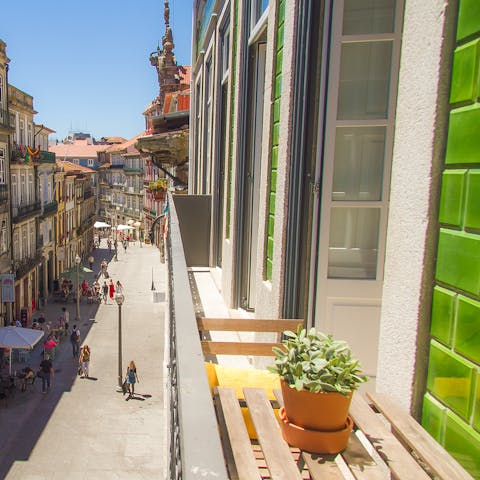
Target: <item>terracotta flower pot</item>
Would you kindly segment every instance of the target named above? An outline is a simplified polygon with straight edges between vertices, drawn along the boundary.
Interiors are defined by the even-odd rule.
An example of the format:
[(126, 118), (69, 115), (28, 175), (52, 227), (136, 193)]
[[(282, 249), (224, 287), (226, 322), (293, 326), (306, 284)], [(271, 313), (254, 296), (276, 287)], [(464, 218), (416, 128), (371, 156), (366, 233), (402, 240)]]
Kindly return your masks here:
[(335, 392), (323, 392), (313, 393), (305, 390), (299, 391), (290, 387), (282, 380), (281, 385), (283, 400), (286, 414), (290, 422), (298, 426), (313, 430), (328, 431), (336, 431), (344, 428), (348, 414), (352, 396), (352, 392), (347, 397)]
[(322, 431), (306, 429), (294, 424), (287, 418), (284, 406), (279, 410), (280, 420), (280, 426), (282, 431), (282, 435), (285, 441), (290, 445), (312, 453), (327, 454), (335, 454), (341, 452), (346, 448), (351, 431), (353, 427), (353, 422), (351, 417), (347, 416), (346, 422), (340, 430), (334, 431)]

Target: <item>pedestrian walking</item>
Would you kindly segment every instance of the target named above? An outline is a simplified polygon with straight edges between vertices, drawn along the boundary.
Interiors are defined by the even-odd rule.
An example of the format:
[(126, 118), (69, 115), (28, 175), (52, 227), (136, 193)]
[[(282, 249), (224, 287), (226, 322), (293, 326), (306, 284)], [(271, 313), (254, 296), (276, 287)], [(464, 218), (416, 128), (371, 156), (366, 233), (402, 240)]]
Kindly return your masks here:
[(107, 300), (109, 291), (109, 286), (108, 286), (106, 281), (104, 281), (104, 283), (102, 287), (102, 296), (105, 304), (107, 304)]
[(117, 280), (115, 287), (115, 292), (121, 294), (123, 294), (123, 286), (119, 280)]
[(136, 381), (137, 382), (139, 382), (139, 380), (135, 363), (132, 359), (127, 367), (126, 374), (126, 382), (129, 395), (128, 399), (134, 396), (134, 390)]
[(109, 286), (109, 296), (112, 301), (113, 301), (115, 290), (115, 286), (112, 279), (110, 279)]
[(42, 393), (45, 394), (50, 388), (54, 373), (53, 366), (52, 362), (51, 362), (49, 354), (46, 354), (45, 357), (40, 364), (39, 374), (42, 380)]
[(89, 255), (88, 261), (90, 270), (93, 270), (94, 258), (92, 255), (90, 257)]
[(123, 247), (126, 254), (127, 251), (127, 245), (128, 245), (126, 240), (124, 238), (123, 243)]
[(69, 326), (69, 311), (65, 308), (67, 307), (62, 307), (62, 314), (65, 330), (65, 332), (68, 332)]
[(110, 238), (107, 241), (108, 248), (109, 252), (111, 252), (112, 242)]
[(70, 337), (70, 339), (72, 346), (72, 353), (74, 358), (78, 358), (79, 353), (80, 337), (80, 331), (75, 324), (73, 327)]
[(81, 374), (80, 377), (83, 378), (88, 378), (89, 376), (89, 366), (91, 355), (90, 347), (88, 345), (84, 345), (81, 349), (80, 351), (79, 360), (79, 365), (81, 370)]

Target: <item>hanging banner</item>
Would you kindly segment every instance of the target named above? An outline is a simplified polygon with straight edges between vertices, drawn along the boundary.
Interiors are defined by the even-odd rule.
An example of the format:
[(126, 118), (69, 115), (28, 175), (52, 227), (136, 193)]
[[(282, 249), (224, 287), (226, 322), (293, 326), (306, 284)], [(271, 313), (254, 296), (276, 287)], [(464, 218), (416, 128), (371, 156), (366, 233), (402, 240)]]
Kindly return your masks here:
[(15, 279), (14, 274), (1, 274), (0, 276), (1, 286), (1, 290), (2, 302), (6, 302), (13, 303), (14, 301), (14, 281)]

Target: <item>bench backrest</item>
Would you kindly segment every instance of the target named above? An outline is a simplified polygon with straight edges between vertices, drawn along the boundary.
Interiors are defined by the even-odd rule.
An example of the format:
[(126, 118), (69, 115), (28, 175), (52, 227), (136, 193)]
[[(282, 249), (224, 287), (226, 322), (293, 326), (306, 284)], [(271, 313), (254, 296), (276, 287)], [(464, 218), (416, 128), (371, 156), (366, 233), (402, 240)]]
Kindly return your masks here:
[(251, 342), (227, 341), (214, 341), (209, 338), (208, 332), (213, 331), (218, 331), (268, 333), (277, 333), (279, 338), (282, 332), (287, 330), (296, 331), (299, 325), (303, 327), (303, 320), (299, 319), (255, 319), (221, 318), (197, 318), (197, 324), (200, 334), (202, 349), (204, 355), (242, 355), (265, 356), (273, 356), (272, 347), (282, 345), (278, 342), (263, 342), (259, 341)]

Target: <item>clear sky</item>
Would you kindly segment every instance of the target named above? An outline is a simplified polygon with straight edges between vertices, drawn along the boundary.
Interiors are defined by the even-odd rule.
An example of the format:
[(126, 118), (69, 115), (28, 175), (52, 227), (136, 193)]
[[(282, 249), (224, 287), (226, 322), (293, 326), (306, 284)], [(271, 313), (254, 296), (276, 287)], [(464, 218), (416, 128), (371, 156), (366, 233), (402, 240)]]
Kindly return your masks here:
[[(37, 124), (43, 124), (56, 131), (50, 138), (62, 139), (71, 131), (81, 131), (90, 133), (97, 138), (104, 136), (121, 136), (128, 139), (145, 130), (143, 110), (159, 94), (156, 71), (149, 61), (149, 54), (157, 48), (165, 31), (163, 0), (83, 0), (79, 2), (68, 0), (19, 0), (1, 2), (0, 38), (7, 44), (7, 55), (10, 59), (9, 83), (32, 96), (37, 114), (34, 119)], [(170, 0), (170, 22), (173, 32), (177, 62), (181, 65), (190, 65), (192, 0)]]

